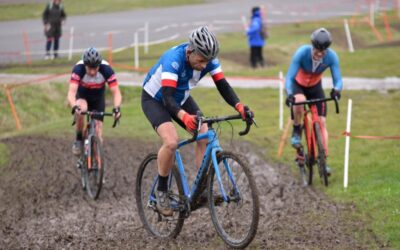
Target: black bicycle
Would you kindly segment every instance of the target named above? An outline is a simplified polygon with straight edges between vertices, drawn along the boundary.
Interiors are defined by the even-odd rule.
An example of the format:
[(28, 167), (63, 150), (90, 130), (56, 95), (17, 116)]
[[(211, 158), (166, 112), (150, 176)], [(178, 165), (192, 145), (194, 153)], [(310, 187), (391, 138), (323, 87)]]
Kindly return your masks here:
[[(77, 166), (80, 170), (81, 174), (82, 189), (86, 191), (90, 198), (97, 199), (100, 193), (102, 187), (105, 168), (104, 156), (101, 142), (99, 138), (96, 134), (96, 122), (95, 118), (100, 118), (106, 116), (113, 116), (113, 113), (100, 112), (94, 111), (88, 111), (86, 112), (81, 112), (82, 115), (86, 115), (87, 120), (86, 127), (84, 134), (84, 139), (81, 146), (82, 149), (81, 154), (78, 158), (77, 162)], [(114, 120), (113, 128), (117, 125), (118, 120)], [(72, 125), (76, 124), (75, 123), (75, 118), (74, 121)]]

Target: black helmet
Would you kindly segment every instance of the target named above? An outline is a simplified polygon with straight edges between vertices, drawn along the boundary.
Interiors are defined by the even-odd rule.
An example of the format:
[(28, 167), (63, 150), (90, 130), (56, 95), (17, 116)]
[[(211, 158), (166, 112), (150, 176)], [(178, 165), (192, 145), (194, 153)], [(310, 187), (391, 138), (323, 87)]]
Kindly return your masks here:
[(311, 42), (314, 48), (318, 49), (319, 50), (325, 50), (331, 45), (332, 41), (331, 34), (324, 28), (319, 28), (312, 33), (311, 38)]
[(83, 59), (84, 65), (94, 68), (98, 67), (101, 63), (102, 61), (102, 57), (98, 51), (95, 48), (91, 47), (85, 51), (83, 55)]
[(214, 59), (218, 54), (219, 52), (219, 44), (217, 39), (213, 32), (209, 31), (206, 25), (193, 31), (189, 38), (189, 43), (191, 47), (192, 48), (198, 53), (205, 57), (208, 60)]

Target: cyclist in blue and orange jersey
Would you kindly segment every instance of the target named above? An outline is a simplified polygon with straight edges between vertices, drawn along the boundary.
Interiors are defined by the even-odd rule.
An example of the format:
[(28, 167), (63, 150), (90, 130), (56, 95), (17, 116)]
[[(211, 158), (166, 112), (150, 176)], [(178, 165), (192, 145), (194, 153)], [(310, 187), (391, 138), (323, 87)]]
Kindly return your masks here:
[[(169, 205), (168, 186), (168, 176), (174, 163), (175, 151), (178, 145), (178, 135), (175, 126), (172, 122), (173, 119), (182, 127), (190, 132), (197, 129), (196, 113), (200, 110), (198, 106), (190, 94), (190, 90), (196, 86), (201, 78), (210, 73), (214, 81), (219, 92), (226, 102), (237, 110), (241, 115), (243, 119), (246, 119), (246, 114), (245, 107), (240, 101), (234, 91), (226, 80), (217, 56), (219, 51), (219, 44), (215, 35), (205, 26), (197, 29), (191, 33), (188, 43), (184, 43), (167, 50), (149, 72), (144, 81), (142, 95), (142, 108), (144, 113), (154, 129), (162, 140), (162, 145), (158, 152), (158, 166), (159, 180), (156, 194), (157, 200), (157, 207), (160, 212), (166, 216), (171, 216), (173, 213)], [(199, 169), (206, 146), (208, 140), (202, 140), (197, 142), (195, 153), (195, 164)], [(208, 129), (204, 123), (200, 129), (200, 133), (205, 133)]]
[[(342, 87), (342, 78), (339, 66), (339, 59), (337, 55), (333, 50), (329, 48), (332, 42), (331, 34), (324, 28), (319, 28), (312, 33), (311, 38), (311, 45), (304, 45), (299, 48), (294, 55), (286, 77), (286, 88), (287, 96), (286, 103), (289, 107), (291, 103), (302, 102), (307, 99), (326, 98), (323, 90), (321, 81), (323, 72), (330, 67), (334, 87), (330, 93), (331, 97), (340, 99)], [(297, 148), (301, 146), (301, 123), (304, 110), (302, 106), (293, 106), (294, 115), (293, 130), (291, 141), (293, 147)], [(323, 124), (325, 139), (328, 146), (328, 133), (326, 127), (326, 120), (327, 108), (325, 103), (318, 103), (317, 106), (319, 115)], [(327, 169), (329, 173), (331, 169)]]
[[(81, 148), (83, 136), (83, 126), (84, 118), (81, 114), (81, 112), (90, 111), (94, 111), (104, 112), (105, 108), (105, 84), (107, 81), (113, 97), (113, 109), (114, 119), (118, 120), (121, 116), (120, 106), (122, 101), (122, 97), (114, 71), (108, 63), (104, 60), (102, 60), (101, 54), (94, 48), (89, 48), (84, 53), (82, 59), (74, 66), (70, 80), (69, 91), (67, 96), (69, 104), (72, 108), (72, 114), (76, 115), (76, 140), (73, 145), (72, 150), (73, 154), (77, 156), (81, 155)], [(95, 117), (96, 121), (96, 132), (102, 142), (102, 127), (103, 117)]]

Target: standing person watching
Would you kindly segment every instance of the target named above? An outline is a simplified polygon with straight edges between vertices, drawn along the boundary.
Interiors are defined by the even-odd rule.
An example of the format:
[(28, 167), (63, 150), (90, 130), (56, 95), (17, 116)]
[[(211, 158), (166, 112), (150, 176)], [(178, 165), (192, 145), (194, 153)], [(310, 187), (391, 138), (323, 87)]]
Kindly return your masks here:
[(262, 67), (264, 66), (263, 49), (264, 44), (265, 46), (265, 40), (268, 36), (265, 31), (267, 30), (263, 26), (263, 21), (261, 16), (261, 12), (259, 7), (253, 7), (251, 13), (252, 11), (251, 21), (247, 30), (248, 43), (250, 48), (250, 64), (252, 68), (257, 68), (258, 64)]
[[(331, 34), (324, 28), (319, 28), (312, 33), (311, 38), (311, 45), (304, 45), (297, 49), (294, 55), (286, 77), (286, 89), (287, 95), (286, 104), (290, 107), (290, 103), (303, 102), (307, 99), (313, 99), (326, 98), (322, 86), (322, 73), (328, 68), (330, 69), (334, 86), (330, 94), (332, 98), (340, 99), (343, 84), (339, 64), (339, 59), (335, 51), (329, 48), (332, 42)], [(304, 111), (303, 106), (293, 106), (294, 115), (293, 128), (291, 143), (294, 148), (299, 148), (301, 145), (301, 135), (302, 125), (301, 123)], [(326, 122), (327, 108), (326, 103), (317, 103), (318, 114), (323, 124), (324, 129), (323, 133), (328, 147), (328, 132), (326, 128)], [(327, 165), (327, 171), (329, 175), (331, 170)]]
[[(158, 185), (156, 194), (157, 200), (157, 209), (165, 216), (172, 216), (173, 212), (170, 206), (168, 190), (168, 177), (174, 163), (175, 151), (178, 145), (178, 136), (176, 128), (172, 121), (173, 119), (180, 126), (190, 132), (197, 130), (197, 123), (196, 114), (200, 109), (190, 94), (190, 90), (196, 86), (202, 77), (204, 77), (209, 72), (219, 92), (226, 102), (240, 113), (244, 121), (247, 117), (247, 113), (244, 106), (240, 101), (234, 91), (226, 80), (217, 56), (219, 51), (219, 44), (215, 35), (205, 26), (197, 29), (191, 33), (188, 43), (184, 43), (174, 47), (166, 51), (152, 68), (144, 80), (141, 103), (143, 112), (162, 141), (162, 145), (158, 152)], [(208, 139), (197, 141), (195, 152), (195, 164), (199, 169)], [(205, 133), (208, 129), (207, 124), (202, 124), (199, 133)]]
[[(59, 41), (62, 34), (62, 25), (66, 19), (66, 14), (63, 6), (60, 0), (53, 0), (52, 2), (48, 3), (43, 13), (42, 18), (43, 19), (45, 35), (47, 39), (46, 42), (46, 52), (45, 59), (52, 59), (58, 57)], [(50, 55), (50, 50), (53, 43), (53, 55)]]
[[(81, 112), (92, 111), (104, 112), (105, 108), (105, 83), (107, 82), (111, 91), (113, 99), (113, 111), (115, 120), (119, 120), (121, 116), (120, 106), (122, 101), (122, 97), (114, 71), (108, 63), (104, 60), (102, 58), (99, 52), (94, 48), (89, 48), (84, 53), (82, 59), (74, 67), (72, 71), (67, 99), (72, 109), (72, 114), (76, 115), (76, 139), (72, 148), (73, 155), (80, 156), (82, 148), (84, 118)], [(96, 132), (101, 142), (103, 141), (102, 136), (102, 128), (103, 118), (96, 117)]]

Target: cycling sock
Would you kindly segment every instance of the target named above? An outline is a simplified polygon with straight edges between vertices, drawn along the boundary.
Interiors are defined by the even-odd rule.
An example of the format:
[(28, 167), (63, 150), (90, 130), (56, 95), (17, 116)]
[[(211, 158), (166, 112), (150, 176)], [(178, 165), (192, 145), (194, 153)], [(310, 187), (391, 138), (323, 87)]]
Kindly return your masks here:
[(294, 132), (299, 133), (301, 132), (301, 125), (293, 125), (293, 128)]
[(159, 175), (158, 181), (158, 185), (157, 189), (158, 191), (162, 191), (164, 192), (168, 191), (168, 176), (163, 176)]
[(76, 140), (80, 140), (80, 142), (83, 138), (82, 132), (80, 131), (76, 133)]

